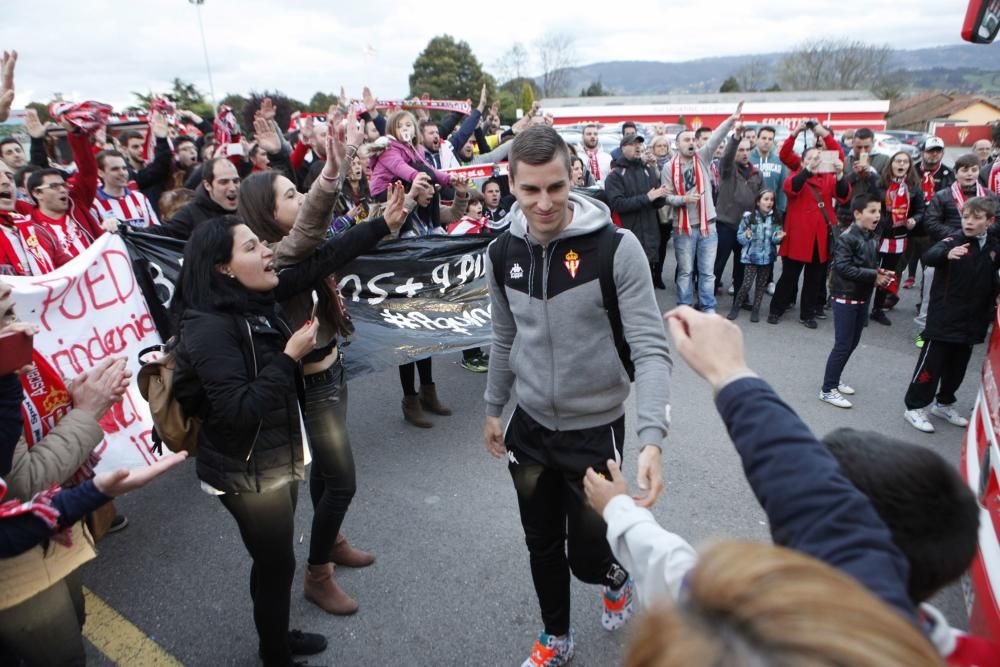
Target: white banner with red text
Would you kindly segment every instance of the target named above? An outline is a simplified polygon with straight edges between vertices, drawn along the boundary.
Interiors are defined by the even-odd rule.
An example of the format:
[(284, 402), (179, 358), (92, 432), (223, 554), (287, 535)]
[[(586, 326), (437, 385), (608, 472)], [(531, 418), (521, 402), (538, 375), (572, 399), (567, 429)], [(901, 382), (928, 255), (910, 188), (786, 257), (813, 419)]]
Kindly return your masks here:
[(140, 396), (134, 377), (138, 374), (138, 351), (162, 342), (132, 269), (132, 259), (119, 235), (104, 234), (81, 255), (53, 272), (39, 276), (5, 276), (1, 279), (13, 288), (16, 313), (20, 319), (37, 325), (40, 331), (33, 339), (34, 347), (67, 382), (94, 367), (109, 357), (126, 357), (133, 379), (122, 401), (114, 406), (100, 421), (106, 437), (95, 451), (101, 456), (100, 470), (148, 465), (158, 458), (150, 451), (152, 423), (147, 402)]

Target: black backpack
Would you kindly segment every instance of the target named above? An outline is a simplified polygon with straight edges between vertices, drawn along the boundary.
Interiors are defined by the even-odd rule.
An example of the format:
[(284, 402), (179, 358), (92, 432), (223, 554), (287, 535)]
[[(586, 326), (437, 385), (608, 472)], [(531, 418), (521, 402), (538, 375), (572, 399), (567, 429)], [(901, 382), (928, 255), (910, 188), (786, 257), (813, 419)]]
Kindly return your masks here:
[[(604, 308), (608, 317), (618, 355), (630, 381), (635, 380), (635, 368), (631, 358), (630, 348), (624, 337), (616, 286), (614, 282), (614, 255), (622, 238), (615, 225), (610, 224), (598, 231), (599, 259), (599, 280)], [(505, 284), (504, 279), (506, 258), (511, 237), (508, 229), (498, 236), (488, 249), (496, 283), (501, 289)]]

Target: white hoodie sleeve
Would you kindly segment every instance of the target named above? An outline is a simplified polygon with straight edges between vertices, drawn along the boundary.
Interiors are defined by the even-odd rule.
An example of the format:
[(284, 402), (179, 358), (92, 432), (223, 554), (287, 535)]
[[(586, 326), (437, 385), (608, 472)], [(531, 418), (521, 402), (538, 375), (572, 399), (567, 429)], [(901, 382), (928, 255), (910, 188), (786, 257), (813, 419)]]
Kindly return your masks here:
[(613, 498), (604, 509), (603, 515), (608, 527), (607, 538), (615, 557), (634, 579), (639, 606), (645, 608), (658, 598), (668, 594), (672, 599), (677, 599), (684, 576), (697, 563), (697, 553), (691, 545), (681, 537), (661, 527), (649, 511), (636, 505), (632, 498), (626, 495), (620, 495)]

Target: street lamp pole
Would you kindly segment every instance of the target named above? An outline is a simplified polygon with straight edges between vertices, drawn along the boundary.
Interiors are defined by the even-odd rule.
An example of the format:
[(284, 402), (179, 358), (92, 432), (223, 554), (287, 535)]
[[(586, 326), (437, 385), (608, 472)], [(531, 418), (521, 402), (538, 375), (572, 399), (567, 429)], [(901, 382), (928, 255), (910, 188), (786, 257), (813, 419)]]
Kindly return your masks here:
[(216, 107), (216, 101), (212, 76), (205, 37), (201, 14), (201, 6), (206, 0), (189, 0), (190, 3), (196, 6), (197, 15), (207, 72), (210, 92), (210, 96), (212, 101), (213, 111)]

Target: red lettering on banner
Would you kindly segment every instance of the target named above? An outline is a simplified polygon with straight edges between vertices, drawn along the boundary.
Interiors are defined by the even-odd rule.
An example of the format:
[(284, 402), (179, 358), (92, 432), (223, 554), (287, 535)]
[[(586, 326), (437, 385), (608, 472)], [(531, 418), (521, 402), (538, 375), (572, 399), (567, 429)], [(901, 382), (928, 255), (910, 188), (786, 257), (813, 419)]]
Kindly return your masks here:
[(96, 261), (79, 277), (46, 279), (39, 280), (34, 284), (47, 288), (47, 293), (42, 303), (40, 322), (47, 331), (53, 330), (48, 321), (51, 315), (50, 309), (55, 309), (59, 315), (68, 320), (76, 320), (85, 318), (90, 310), (98, 311), (126, 303), (135, 291), (136, 285), (127, 254), (115, 250), (108, 250), (100, 255)]
[[(156, 333), (155, 325), (148, 311), (140, 315), (131, 313), (131, 323), (126, 323), (105, 331), (99, 331), (96, 326), (91, 328), (91, 336), (67, 347), (63, 347), (51, 355), (53, 365), (64, 377), (72, 377), (92, 368), (108, 357), (118, 355), (125, 351), (131, 343), (141, 343), (148, 334)], [(58, 343), (65, 346), (64, 339), (59, 339)]]

